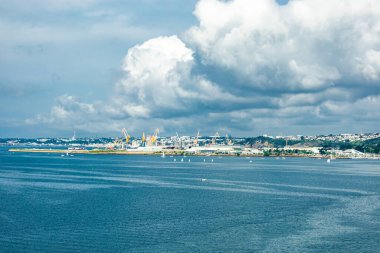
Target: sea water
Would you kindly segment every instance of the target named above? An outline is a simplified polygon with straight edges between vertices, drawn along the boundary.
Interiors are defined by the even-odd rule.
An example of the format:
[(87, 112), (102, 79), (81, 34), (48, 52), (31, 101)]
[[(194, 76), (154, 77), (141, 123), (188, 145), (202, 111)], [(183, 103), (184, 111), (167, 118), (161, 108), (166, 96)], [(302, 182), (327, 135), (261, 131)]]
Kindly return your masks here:
[(59, 154), (29, 153), (12, 153), (1, 147), (0, 152), (0, 252), (380, 252), (380, 161), (370, 160), (334, 160), (329, 164), (323, 159), (298, 158), (276, 159), (272, 158), (214, 157), (192, 157), (180, 162), (180, 158), (153, 156), (90, 155), (63, 156)]

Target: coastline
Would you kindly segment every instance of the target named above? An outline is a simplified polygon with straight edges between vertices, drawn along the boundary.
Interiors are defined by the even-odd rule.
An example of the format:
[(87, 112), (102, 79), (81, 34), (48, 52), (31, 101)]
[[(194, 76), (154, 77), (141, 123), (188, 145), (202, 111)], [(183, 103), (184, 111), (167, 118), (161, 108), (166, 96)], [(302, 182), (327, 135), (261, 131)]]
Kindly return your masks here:
[[(136, 155), (157, 156), (161, 156), (163, 152), (168, 156), (191, 156), (200, 157), (215, 156), (238, 157), (279, 157), (277, 158), (286, 157), (308, 158), (321, 159), (328, 159), (331, 157), (328, 155), (315, 155), (301, 154), (274, 155), (265, 156), (260, 154), (245, 154), (207, 153), (189, 153), (182, 150), (171, 150), (156, 152), (158, 151), (141, 151), (119, 150), (102, 150), (98, 149), (90, 150), (79, 150), (71, 149), (73, 150), (63, 149), (49, 149), (27, 148), (14, 148), (8, 150), (8, 152), (27, 153), (44, 153), (67, 154), (74, 154), (97, 155)], [(347, 157), (333, 156), (334, 159), (352, 159)]]

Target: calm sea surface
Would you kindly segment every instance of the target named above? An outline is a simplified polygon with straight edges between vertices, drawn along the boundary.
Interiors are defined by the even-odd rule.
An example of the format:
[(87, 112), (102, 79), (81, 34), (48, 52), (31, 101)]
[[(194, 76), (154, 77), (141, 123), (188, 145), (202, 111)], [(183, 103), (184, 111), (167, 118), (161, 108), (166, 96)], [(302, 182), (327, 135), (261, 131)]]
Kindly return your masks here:
[(346, 252), (380, 252), (380, 161), (358, 160), (334, 160), (328, 165), (325, 160), (290, 158), (285, 159), (222, 157), (186, 157), (182, 163), (179, 157), (80, 155), (62, 157), (58, 154), (9, 153), (3, 146), (0, 150), (0, 252)]

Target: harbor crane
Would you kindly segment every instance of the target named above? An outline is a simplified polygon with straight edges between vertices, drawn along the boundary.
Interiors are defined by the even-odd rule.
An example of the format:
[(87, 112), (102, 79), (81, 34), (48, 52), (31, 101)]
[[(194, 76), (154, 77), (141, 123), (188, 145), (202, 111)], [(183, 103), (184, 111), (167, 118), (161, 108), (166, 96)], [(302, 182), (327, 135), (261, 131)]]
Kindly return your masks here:
[(146, 144), (146, 139), (145, 132), (143, 132), (142, 135), (141, 139), (142, 145), (143, 146), (147, 145)]
[(212, 139), (212, 144), (215, 145), (217, 141), (218, 138), (220, 138), (219, 132), (216, 132)]
[(113, 149), (116, 149), (121, 146), (122, 149), (124, 149), (124, 144), (122, 139), (116, 138), (113, 143)]
[(182, 140), (179, 135), (177, 131), (176, 133), (176, 144), (175, 145), (179, 147), (182, 147)]
[(199, 143), (200, 131), (198, 130), (196, 137), (196, 139), (195, 137), (193, 144), (194, 142), (194, 146), (197, 146)]
[(149, 139), (150, 145), (157, 145), (157, 141), (159, 132), (159, 129), (157, 128), (152, 136), (151, 135)]
[(228, 134), (226, 134), (226, 144), (231, 146), (232, 145), (233, 145), (232, 139), (229, 138)]
[(122, 132), (125, 138), (125, 143), (128, 144), (130, 140), (131, 136), (130, 136), (125, 128), (124, 129), (123, 127)]

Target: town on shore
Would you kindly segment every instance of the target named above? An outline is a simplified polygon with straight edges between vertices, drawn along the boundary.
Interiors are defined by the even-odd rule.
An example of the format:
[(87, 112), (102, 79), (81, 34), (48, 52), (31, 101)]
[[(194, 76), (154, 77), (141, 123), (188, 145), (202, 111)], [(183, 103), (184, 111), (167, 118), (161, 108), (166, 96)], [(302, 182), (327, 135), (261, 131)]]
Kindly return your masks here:
[(218, 132), (211, 136), (201, 136), (199, 132), (194, 136), (183, 136), (177, 135), (168, 137), (160, 136), (158, 128), (151, 136), (144, 133), (139, 137), (133, 137), (129, 135), (126, 129), (122, 129), (120, 138), (76, 138), (75, 133), (72, 138), (38, 138), (34, 139), (16, 138), (6, 138), (0, 139), (0, 145), (10, 147), (9, 151), (16, 152), (40, 152), (59, 153), (106, 154), (130, 154), (153, 155), (217, 155), (240, 156), (266, 156), (285, 157), (289, 156), (302, 157), (327, 158), (376, 159), (380, 159), (380, 133), (324, 135), (312, 136), (305, 136), (301, 135), (291, 136), (274, 136), (264, 135), (255, 137), (233, 138), (227, 134), (222, 137)]

